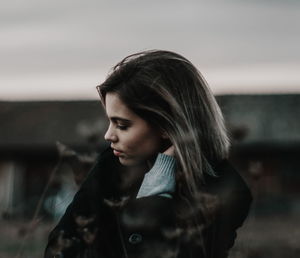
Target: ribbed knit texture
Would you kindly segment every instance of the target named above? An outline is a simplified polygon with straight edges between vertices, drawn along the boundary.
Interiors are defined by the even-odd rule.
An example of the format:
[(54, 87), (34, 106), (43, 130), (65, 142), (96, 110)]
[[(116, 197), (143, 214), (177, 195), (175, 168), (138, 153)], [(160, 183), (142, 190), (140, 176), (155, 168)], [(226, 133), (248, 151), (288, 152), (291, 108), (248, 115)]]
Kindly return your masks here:
[(172, 156), (167, 155), (159, 153), (152, 168), (146, 173), (138, 193), (136, 198), (146, 197), (147, 196), (160, 195), (166, 197), (172, 198), (172, 194), (175, 190), (175, 179), (176, 159)]

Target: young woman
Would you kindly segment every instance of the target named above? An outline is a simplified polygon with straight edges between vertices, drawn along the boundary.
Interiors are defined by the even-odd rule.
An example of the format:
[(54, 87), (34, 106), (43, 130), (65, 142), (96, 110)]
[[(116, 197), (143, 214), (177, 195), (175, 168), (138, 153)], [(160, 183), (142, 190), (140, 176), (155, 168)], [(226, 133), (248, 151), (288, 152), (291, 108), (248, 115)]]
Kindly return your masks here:
[(248, 213), (251, 200), (250, 191), (240, 176), (227, 161), (229, 147), (230, 145), (220, 109), (206, 82), (198, 70), (185, 58), (178, 54), (168, 51), (153, 50), (130, 55), (117, 64), (104, 82), (97, 88), (109, 122), (109, 126), (104, 137), (110, 144), (109, 148), (101, 154), (93, 168), (56, 228), (51, 232), (45, 254), (46, 258), (61, 255), (68, 257), (181, 257), (187, 258), (200, 257), (210, 257), (217, 258), (226, 257), (235, 240), (237, 228), (241, 226)]

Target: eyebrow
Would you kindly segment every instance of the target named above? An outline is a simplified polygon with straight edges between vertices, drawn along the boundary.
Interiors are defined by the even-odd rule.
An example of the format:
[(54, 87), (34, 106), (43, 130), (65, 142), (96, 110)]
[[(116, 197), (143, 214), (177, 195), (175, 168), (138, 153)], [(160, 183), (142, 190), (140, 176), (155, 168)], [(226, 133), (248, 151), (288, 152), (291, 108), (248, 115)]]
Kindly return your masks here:
[(108, 118), (114, 122), (120, 122), (127, 123), (131, 123), (131, 121), (127, 119), (115, 116), (111, 117)]

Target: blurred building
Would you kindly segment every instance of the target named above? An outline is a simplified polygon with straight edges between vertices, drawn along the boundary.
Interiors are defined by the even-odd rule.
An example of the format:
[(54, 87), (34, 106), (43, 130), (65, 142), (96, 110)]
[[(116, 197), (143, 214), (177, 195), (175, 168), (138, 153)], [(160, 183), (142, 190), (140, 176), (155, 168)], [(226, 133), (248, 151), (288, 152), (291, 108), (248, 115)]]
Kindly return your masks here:
[(247, 180), (250, 185), (254, 195), (253, 211), (257, 214), (266, 215), (284, 213), (296, 213), (300, 211), (300, 176), (298, 162), (300, 151), (300, 95), (234, 95), (230, 96), (220, 96), (219, 101), (233, 139), (232, 157), (231, 158), (234, 164)]
[[(47, 215), (47, 210), (54, 215), (60, 210), (67, 205), (66, 201), (59, 198), (58, 193), (62, 196), (66, 196), (65, 192), (74, 181), (74, 174), (66, 159), (62, 159), (62, 153), (59, 153), (57, 142), (60, 142), (75, 149), (80, 153), (93, 154), (103, 147), (102, 132), (105, 127), (104, 115), (100, 103), (95, 101), (89, 102), (74, 101), (64, 102), (56, 102), (0, 102), (0, 119), (1, 123), (0, 132), (0, 213), (4, 216), (21, 216), (30, 217), (34, 212), (51, 175), (55, 174), (44, 197), (45, 205), (43, 204), (41, 208), (41, 212)], [(56, 208), (51, 207), (50, 201), (55, 204)], [(87, 163), (87, 168), (91, 165)], [(71, 198), (66, 198), (68, 202)]]
[[(106, 119), (99, 101), (45, 101), (43, 102), (0, 102), (0, 211), (3, 216), (32, 216), (39, 202), (42, 201), (40, 213), (46, 216), (60, 216), (76, 189), (73, 178), (82, 177), (80, 170), (85, 173), (91, 165), (96, 153), (106, 146), (103, 140), (103, 134), (106, 127)], [(253, 210), (256, 214), (264, 214), (288, 212), (295, 212), (300, 210), (300, 176), (297, 162), (300, 151), (300, 95), (226, 95), (216, 97), (222, 109), (233, 141), (231, 160), (251, 187), (255, 198)], [(79, 164), (85, 159), (77, 158), (75, 165), (73, 149), (78, 153), (91, 155), (84, 167)], [(49, 188), (45, 189), (53, 173)], [(41, 201), (41, 195), (45, 190), (45, 194)]]

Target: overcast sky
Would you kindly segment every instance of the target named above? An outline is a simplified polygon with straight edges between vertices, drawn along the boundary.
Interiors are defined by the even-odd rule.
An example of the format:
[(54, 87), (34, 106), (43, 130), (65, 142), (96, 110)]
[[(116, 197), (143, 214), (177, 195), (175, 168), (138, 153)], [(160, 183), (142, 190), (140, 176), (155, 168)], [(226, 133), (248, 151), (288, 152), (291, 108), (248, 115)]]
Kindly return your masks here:
[(1, 1), (0, 16), (0, 99), (97, 99), (95, 86), (103, 81), (108, 71), (114, 64), (127, 55), (138, 51), (156, 48), (176, 51), (191, 60), (203, 74), (216, 94), (231, 93), (300, 92), (300, 0), (254, 0), (250, 1), (234, 0), (153, 0), (149, 1), (141, 0), (89, 0), (85, 1), (71, 0), (54, 0), (50, 1), (32, 0), (20, 1)]

